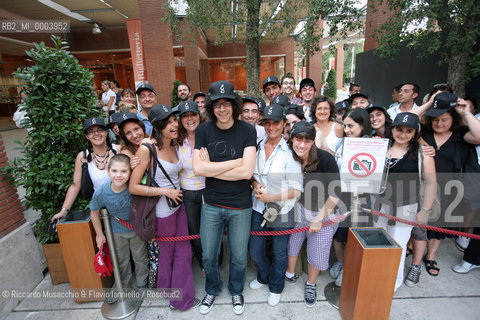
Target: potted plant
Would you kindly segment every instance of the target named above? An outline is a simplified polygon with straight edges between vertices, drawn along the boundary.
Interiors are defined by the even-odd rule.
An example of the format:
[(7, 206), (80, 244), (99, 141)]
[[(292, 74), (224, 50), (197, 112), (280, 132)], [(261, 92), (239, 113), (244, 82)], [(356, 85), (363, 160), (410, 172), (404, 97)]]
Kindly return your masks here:
[[(60, 37), (52, 36), (53, 47), (46, 46), (43, 42), (35, 44), (34, 48), (26, 52), (31, 65), (16, 71), (15, 76), (23, 80), (25, 84), (27, 96), (23, 107), (26, 111), (26, 117), (23, 122), (29, 133), (26, 139), (23, 143), (16, 141), (20, 146), (23, 156), (13, 160), (7, 170), (12, 175), (15, 185), (25, 187), (24, 206), (41, 212), (40, 218), (35, 222), (34, 230), (38, 240), (41, 244), (58, 243), (57, 233), (47, 233), (47, 225), (53, 215), (58, 212), (64, 198), (66, 191), (72, 182), (76, 154), (86, 145), (85, 137), (82, 128), (83, 119), (102, 114), (95, 106), (96, 99), (92, 89), (93, 79), (93, 74), (78, 63), (77, 59), (67, 51), (66, 43)], [(84, 209), (88, 206), (88, 201), (84, 199), (78, 199), (71, 210)], [(46, 249), (47, 261), (50, 270), (49, 256), (51, 250)]]

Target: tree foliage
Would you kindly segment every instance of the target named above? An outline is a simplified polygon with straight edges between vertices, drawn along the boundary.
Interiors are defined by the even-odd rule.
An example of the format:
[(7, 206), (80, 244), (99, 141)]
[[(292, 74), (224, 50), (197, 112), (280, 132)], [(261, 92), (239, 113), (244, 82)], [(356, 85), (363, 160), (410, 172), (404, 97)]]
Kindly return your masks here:
[[(27, 118), (24, 122), (27, 128), (31, 129), (24, 143), (19, 143), (22, 150), (23, 157), (14, 159), (7, 170), (13, 176), (15, 184), (23, 186), (26, 190), (24, 206), (40, 211), (42, 216), (36, 223), (36, 230), (41, 243), (53, 240), (56, 235), (49, 235), (44, 232), (47, 224), (50, 219), (59, 209), (64, 199), (65, 193), (72, 182), (76, 154), (85, 147), (86, 142), (82, 127), (82, 121), (86, 118), (100, 115), (100, 111), (96, 107), (96, 100), (92, 88), (93, 74), (79, 64), (77, 59), (67, 51), (68, 47), (59, 37), (53, 36), (54, 48), (47, 47), (43, 42), (35, 44), (34, 48), (26, 52), (32, 65), (22, 69), (18, 69), (15, 76), (25, 81), (27, 95), (23, 107), (26, 111)], [(72, 209), (85, 208), (87, 203), (83, 201), (77, 201)]]
[[(459, 95), (464, 95), (464, 84), (472, 77), (480, 74), (480, 52), (477, 47), (480, 39), (480, 26), (478, 22), (480, 18), (480, 7), (479, 0), (375, 0), (379, 4), (387, 5), (395, 13), (386, 23), (375, 31), (375, 37), (379, 44), (378, 52), (382, 58), (388, 57), (393, 58), (398, 55), (400, 47), (404, 45), (411, 48), (419, 48), (423, 50), (423, 56), (434, 55), (439, 58), (438, 63), (448, 64), (448, 81)], [(376, 11), (374, 3), (372, 9)]]
[(173, 87), (171, 95), (171, 106), (172, 108), (177, 106), (181, 101), (179, 97), (178, 96), (178, 86), (183, 82), (177, 79), (173, 82)]

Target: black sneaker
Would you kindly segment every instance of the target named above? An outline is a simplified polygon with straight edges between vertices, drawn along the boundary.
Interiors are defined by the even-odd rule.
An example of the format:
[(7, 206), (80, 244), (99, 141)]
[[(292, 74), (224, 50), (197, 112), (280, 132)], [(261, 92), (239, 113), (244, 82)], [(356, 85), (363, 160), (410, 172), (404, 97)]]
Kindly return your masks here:
[(316, 302), (317, 295), (316, 292), (316, 284), (312, 285), (305, 283), (304, 296), (304, 302), (307, 307), (311, 308), (315, 306)]
[(216, 297), (214, 295), (206, 294), (202, 301), (202, 302), (199, 309), (201, 314), (206, 314), (210, 312), (213, 307), (214, 302)]
[(291, 284), (293, 285), (296, 284), (297, 280), (299, 277), (299, 275), (298, 277), (295, 273), (294, 276), (290, 277), (292, 278), (286, 276), (285, 274), (285, 280)]
[(234, 295), (233, 297), (232, 295), (232, 300), (233, 312), (238, 315), (241, 315), (244, 311), (244, 305), (245, 307), (243, 295)]
[(410, 267), (407, 277), (404, 282), (405, 282), (406, 285), (410, 287), (416, 286), (418, 284), (421, 271), (421, 269), (419, 265), (412, 264)]

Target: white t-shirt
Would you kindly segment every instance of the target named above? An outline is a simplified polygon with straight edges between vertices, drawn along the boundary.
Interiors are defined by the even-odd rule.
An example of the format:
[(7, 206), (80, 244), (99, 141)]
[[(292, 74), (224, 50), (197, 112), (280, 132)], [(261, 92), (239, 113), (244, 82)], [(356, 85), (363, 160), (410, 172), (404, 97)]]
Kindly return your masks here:
[[(389, 115), (392, 121), (393, 121), (398, 114), (402, 112), (404, 112), (400, 110), (400, 104), (398, 104), (398, 105), (388, 109), (387, 112)], [(417, 108), (418, 108), (418, 104), (417, 106), (416, 103), (414, 103), (412, 109), (411, 109), (406, 112), (409, 112)]]
[(103, 110), (105, 111), (107, 110), (107, 106), (110, 99), (110, 97), (114, 97), (113, 102), (111, 107), (110, 110), (115, 110), (116, 94), (112, 91), (114, 90), (109, 89), (108, 91), (103, 93), (102, 96), (102, 102), (107, 105), (103, 106)]

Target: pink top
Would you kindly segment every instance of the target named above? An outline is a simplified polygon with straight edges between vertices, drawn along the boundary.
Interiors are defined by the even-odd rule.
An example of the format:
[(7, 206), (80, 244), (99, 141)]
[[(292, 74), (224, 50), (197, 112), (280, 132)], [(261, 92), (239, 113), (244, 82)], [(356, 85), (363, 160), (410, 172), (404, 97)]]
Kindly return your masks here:
[(183, 142), (183, 145), (179, 147), (177, 153), (178, 157), (182, 164), (182, 167), (179, 173), (180, 183), (181, 188), (185, 190), (189, 190), (194, 191), (201, 190), (205, 188), (205, 177), (199, 176), (195, 176), (192, 163), (193, 157), (193, 148), (189, 144), (186, 137)]

